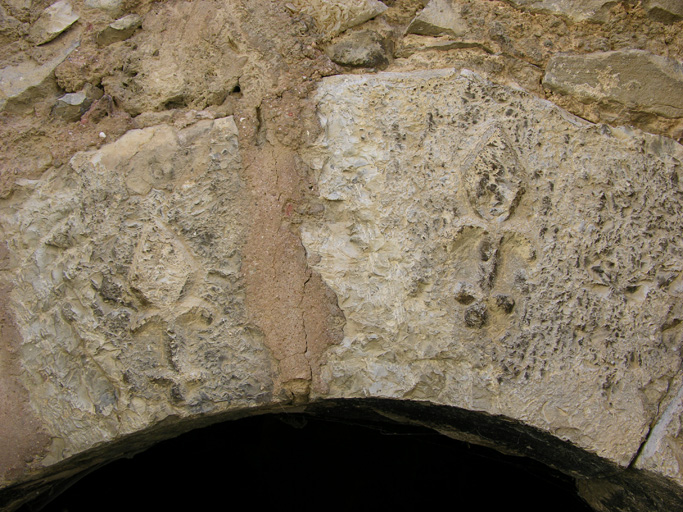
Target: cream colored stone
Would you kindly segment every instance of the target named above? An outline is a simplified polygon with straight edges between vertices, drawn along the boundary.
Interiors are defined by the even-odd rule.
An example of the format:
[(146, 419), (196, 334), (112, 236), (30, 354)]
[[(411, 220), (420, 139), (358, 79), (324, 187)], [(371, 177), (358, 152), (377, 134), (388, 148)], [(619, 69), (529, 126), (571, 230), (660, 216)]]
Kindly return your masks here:
[(329, 350), (323, 373), (332, 397), (380, 397), (429, 401), (509, 417), (544, 430), (624, 467), (633, 460), (668, 394), (664, 383), (679, 375), (680, 342), (663, 336), (664, 312), (679, 299), (675, 291), (656, 284), (660, 273), (681, 274), (683, 264), (677, 256), (681, 229), (679, 172), (683, 148), (669, 139), (592, 125), (520, 90), (495, 85), (470, 72), (435, 71), (324, 78), (317, 95), (323, 134), (306, 158), (315, 171), (325, 218), (304, 224), (302, 237), (312, 263), (336, 294), (347, 320), (343, 343)]
[(235, 123), (231, 117), (201, 121), (180, 130), (164, 125), (133, 131), (98, 150), (76, 154), (67, 168), (49, 170), (41, 180), (22, 182), (19, 190), (0, 204), (0, 224), (3, 239), (8, 241), (14, 275), (12, 299), (23, 341), (21, 357), (25, 372), (22, 377), (31, 394), (31, 405), (54, 441), (42, 464), (50, 465), (102, 443), (149, 426), (170, 415), (185, 416), (215, 413), (233, 408), (254, 406), (269, 399), (272, 383), (271, 362), (257, 331), (245, 319), (243, 283), (239, 273), (244, 229), (243, 213), (245, 201)]
[(668, 403), (663, 404), (662, 413), (651, 431), (647, 441), (637, 459), (635, 466), (640, 469), (645, 469), (668, 477), (676, 481), (679, 485), (683, 485), (683, 471), (681, 455), (683, 451), (683, 386), (679, 386), (678, 391)]
[(41, 64), (31, 60), (27, 60), (15, 66), (10, 66), (0, 69), (0, 110), (23, 110), (38, 101), (57, 92), (54, 77), (54, 70), (60, 63), (64, 61), (73, 50), (78, 47), (78, 41), (75, 41), (46, 62)]
[(452, 0), (430, 0), (425, 9), (421, 11), (411, 23), (407, 30), (408, 33), (435, 36), (443, 35), (462, 36), (467, 32), (467, 28), (458, 11), (459, 5), (453, 5)]
[[(125, 71), (119, 70), (103, 79), (103, 85), (128, 113), (135, 115), (145, 112), (181, 108), (191, 108), (202, 109), (209, 105), (220, 105), (239, 81), (246, 59), (235, 46), (235, 42), (227, 35), (221, 35), (225, 29), (227, 34), (238, 15), (233, 4), (219, 5), (209, 0), (203, 0), (196, 2), (184, 2), (177, 5), (160, 5), (156, 11), (145, 16), (145, 29), (150, 35), (128, 52), (128, 64)], [(185, 30), (169, 29), (178, 18), (186, 21)]]

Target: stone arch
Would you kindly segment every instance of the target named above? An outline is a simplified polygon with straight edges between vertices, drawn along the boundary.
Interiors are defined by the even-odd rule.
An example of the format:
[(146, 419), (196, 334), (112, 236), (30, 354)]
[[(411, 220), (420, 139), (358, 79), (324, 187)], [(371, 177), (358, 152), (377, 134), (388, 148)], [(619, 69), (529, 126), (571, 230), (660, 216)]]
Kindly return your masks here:
[[(560, 492), (575, 504), (565, 510), (577, 510), (582, 506), (599, 511), (619, 507), (629, 510), (656, 510), (677, 506), (678, 499), (674, 488), (663, 481), (649, 478), (638, 470), (620, 468), (610, 462), (535, 428), (507, 418), (453, 407), (435, 405), (423, 401), (371, 399), (324, 400), (302, 406), (280, 408), (268, 411), (239, 411), (223, 417), (186, 420), (171, 419), (146, 432), (140, 432), (114, 443), (96, 448), (53, 467), (41, 482), (34, 482), (5, 490), (2, 496), (7, 505), (14, 495), (23, 497), (19, 511), (52, 510), (50, 503), (84, 477), (118, 459), (129, 458), (170, 440), (193, 434), (197, 440), (204, 429), (219, 429), (244, 420), (249, 425), (260, 425), (259, 421), (268, 418), (279, 418), (296, 429), (304, 428), (308, 421), (346, 423), (403, 435), (431, 435), (480, 448), (473, 456), (499, 454), (503, 462), (517, 464), (537, 472), (548, 471), (548, 478), (559, 479)], [(343, 485), (342, 481), (328, 480), (309, 474), (300, 474), (290, 480), (303, 486), (310, 485), (311, 480), (321, 483), (325, 480), (330, 486)], [(253, 474), (254, 481), (241, 480), (243, 485), (284, 488), (272, 482), (258, 480), (259, 475)], [(222, 448), (238, 446), (241, 439), (225, 439)], [(231, 464), (229, 450), (221, 455), (226, 457), (214, 471), (220, 471), (221, 464)], [(210, 490), (203, 488), (195, 498), (205, 499)], [(179, 493), (176, 499), (191, 501), (192, 491), (186, 496)], [(286, 460), (282, 462), (282, 472), (293, 471)], [(349, 467), (349, 478), (362, 478)], [(307, 468), (313, 472), (325, 472), (323, 467)], [(495, 482), (489, 482), (480, 489), (496, 487)], [(493, 469), (499, 462), (494, 457), (489, 463)], [(291, 467), (302, 468), (295, 461), (290, 460)], [(533, 460), (532, 465), (526, 466), (524, 460)], [(459, 465), (460, 461), (454, 460), (448, 464)], [(572, 498), (572, 491), (582, 498)], [(15, 509), (20, 503), (16, 501), (11, 509)], [(140, 477), (153, 479), (153, 474)], [(404, 499), (412, 499), (409, 492)], [(178, 440), (173, 446), (182, 446)]]

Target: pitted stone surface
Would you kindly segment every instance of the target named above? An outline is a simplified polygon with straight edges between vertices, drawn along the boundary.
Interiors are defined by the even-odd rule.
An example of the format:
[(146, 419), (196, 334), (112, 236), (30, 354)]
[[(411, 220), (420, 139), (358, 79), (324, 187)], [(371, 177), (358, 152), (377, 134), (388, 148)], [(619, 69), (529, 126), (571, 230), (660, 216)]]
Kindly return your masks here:
[(98, 150), (75, 154), (68, 168), (52, 169), (40, 180), (23, 182), (20, 189), (0, 205), (0, 223), (14, 269), (12, 299), (23, 341), (20, 351), (24, 372), (22, 378), (31, 395), (31, 405), (52, 439), (49, 453), (39, 464), (49, 465), (101, 443), (152, 425), (168, 415), (189, 416), (258, 404), (270, 398), (271, 361), (258, 332), (246, 319), (240, 264), (244, 230), (243, 213), (246, 202), (235, 123), (231, 117), (201, 121), (183, 130), (164, 125), (129, 132), (117, 141)]
[(324, 134), (305, 157), (316, 173), (324, 217), (303, 225), (303, 239), (311, 262), (336, 294), (347, 320), (343, 343), (329, 349), (322, 373), (332, 397), (385, 397), (431, 401), (510, 417), (540, 428), (621, 465), (629, 465), (661, 413), (660, 404), (673, 398), (669, 383), (680, 375), (680, 324), (667, 321), (667, 312), (682, 299), (676, 284), (681, 278), (681, 190), (679, 181), (683, 148), (671, 140), (587, 123), (522, 91), (492, 84), (469, 72), (438, 71), (324, 78), (317, 97)]

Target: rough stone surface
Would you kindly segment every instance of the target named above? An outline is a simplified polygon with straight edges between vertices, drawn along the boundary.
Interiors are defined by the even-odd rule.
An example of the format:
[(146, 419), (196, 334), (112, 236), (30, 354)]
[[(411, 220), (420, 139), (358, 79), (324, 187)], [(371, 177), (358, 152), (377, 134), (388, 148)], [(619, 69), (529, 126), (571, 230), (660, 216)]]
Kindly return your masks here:
[(576, 21), (605, 21), (605, 15), (607, 10), (619, 2), (616, 0), (584, 0), (580, 1), (568, 0), (510, 0), (513, 5), (531, 10), (533, 12), (545, 12), (562, 15)]
[(521, 91), (494, 85), (469, 72), (436, 71), (356, 77), (344, 76), (325, 79), (318, 93), (324, 135), (307, 157), (315, 169), (325, 215), (321, 222), (305, 224), (302, 236), (312, 263), (339, 298), (346, 320), (343, 343), (329, 350), (323, 373), (331, 397), (383, 397), (424, 400), (509, 416), (539, 427), (622, 466), (631, 464), (669, 392), (669, 382), (680, 374), (680, 325), (667, 319), (667, 311), (681, 300), (677, 287), (659, 283), (666, 275), (680, 276), (680, 170), (683, 148), (670, 140), (588, 124)]
[(71, 4), (65, 0), (59, 0), (46, 9), (32, 26), (30, 30), (29, 34), (33, 42), (38, 45), (44, 44), (52, 40), (67, 29), (77, 21), (79, 17), (73, 10)]
[(433, 36), (443, 35), (460, 36), (466, 33), (467, 29), (456, 7), (451, 0), (431, 0), (427, 5), (411, 23), (408, 28), (408, 33)]
[[(670, 2), (549, 2), (385, 0), (200, 0), (87, 0), (71, 4), (81, 18), (49, 43), (34, 45), (28, 34), (50, 3), (0, 0), (0, 447), (0, 508), (11, 510), (39, 492), (50, 492), (75, 473), (141, 450), (160, 440), (209, 423), (269, 411), (346, 412), (357, 406), (405, 423), (416, 423), (461, 440), (536, 459), (575, 478), (580, 493), (598, 511), (665, 512), (683, 509), (681, 414), (681, 168), (680, 65), (683, 60), (683, 27)], [(412, 22), (440, 5), (459, 22), (441, 36), (408, 33)], [(114, 44), (100, 46), (98, 39), (117, 18), (141, 17), (141, 27)], [(573, 59), (565, 91), (548, 86), (559, 63)], [(598, 55), (621, 55), (619, 66), (592, 61)], [(573, 82), (582, 67), (594, 66), (582, 84)], [(67, 103), (63, 116), (54, 104), (66, 94)]]
[(679, 0), (645, 0), (644, 6), (649, 16), (656, 20), (671, 23), (679, 20), (683, 18), (683, 3)]
[[(145, 19), (144, 30), (154, 35), (141, 41), (128, 51), (124, 69), (105, 78), (102, 82), (118, 99), (125, 110), (134, 116), (143, 112), (191, 106), (200, 109), (210, 105), (221, 104), (233, 88), (238, 84), (246, 59), (236, 47), (236, 43), (230, 37), (230, 20), (235, 18), (234, 6), (228, 5), (221, 7), (215, 2), (203, 0), (172, 5), (160, 4)], [(193, 27), (187, 30), (170, 29), (172, 22), (177, 16)], [(204, 69), (203, 74), (193, 73), (194, 69)], [(220, 36), (225, 30), (226, 36)]]
[(348, 29), (361, 24), (381, 14), (387, 10), (387, 6), (378, 0), (294, 0), (293, 3), (299, 11), (308, 14), (314, 19), (319, 30), (329, 36), (335, 36)]
[(52, 114), (60, 117), (68, 121), (77, 121), (89, 109), (93, 102), (101, 98), (103, 94), (101, 90), (88, 84), (83, 90), (76, 93), (68, 93), (58, 99), (52, 110)]
[[(679, 379), (673, 383), (678, 387), (677, 392), (671, 396), (661, 407), (662, 414), (659, 420), (652, 430), (636, 461), (636, 467), (649, 470), (655, 473), (663, 474), (675, 481), (680, 485), (683, 485), (683, 462), (681, 458), (683, 451), (683, 388)], [(683, 321), (683, 317), (680, 313), (674, 317), (679, 323)], [(668, 337), (673, 335), (667, 333)]]
[(358, 31), (342, 37), (327, 48), (327, 53), (333, 61), (341, 65), (355, 67), (361, 67), (382, 68), (387, 66), (390, 61), (393, 45), (391, 41), (383, 37), (375, 31), (364, 30)]
[(110, 12), (114, 14), (120, 12), (123, 4), (123, 0), (85, 0), (84, 5), (88, 8), (101, 10)]
[(54, 78), (54, 69), (65, 60), (68, 56), (78, 45), (74, 43), (66, 47), (45, 63), (38, 63), (34, 61), (26, 61), (14, 66), (10, 66), (0, 69), (0, 111), (7, 109), (22, 109), (39, 99), (53, 94), (57, 90)]
[(140, 27), (142, 23), (142, 20), (140, 16), (135, 14), (131, 14), (118, 19), (98, 34), (97, 40), (98, 46), (104, 46), (125, 40), (132, 36), (136, 29)]
[(241, 405), (257, 404), (269, 399), (272, 384), (271, 361), (259, 333), (245, 318), (243, 280), (240, 274), (245, 199), (235, 123), (230, 117), (200, 122), (180, 131), (164, 125), (133, 131), (99, 150), (74, 155), (69, 168), (52, 170), (39, 182), (25, 182), (2, 207), (1, 224), (14, 269), (12, 300), (18, 312), (16, 322), (23, 339), (20, 351), (23, 368), (22, 381), (31, 392), (31, 405), (52, 441), (41, 465), (49, 465), (105, 441), (142, 429), (170, 415), (195, 415)]
[(633, 111), (640, 111), (659, 115), (669, 118), (683, 118), (683, 63), (638, 50), (627, 51), (601, 52), (585, 55), (559, 55), (551, 59), (543, 79), (544, 86), (559, 93), (571, 95), (585, 102), (599, 102), (609, 104), (615, 104)]
[(58, 99), (53, 109), (53, 113), (69, 121), (74, 121), (80, 118), (89, 105), (87, 95), (83, 92), (78, 92), (76, 93), (68, 93)]

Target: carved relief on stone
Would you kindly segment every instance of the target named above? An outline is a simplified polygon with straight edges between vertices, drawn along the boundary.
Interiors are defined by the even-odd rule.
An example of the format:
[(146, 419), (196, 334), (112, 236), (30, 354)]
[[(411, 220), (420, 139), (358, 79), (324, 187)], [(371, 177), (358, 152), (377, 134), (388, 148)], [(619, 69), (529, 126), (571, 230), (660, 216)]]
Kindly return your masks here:
[(525, 291), (526, 282), (536, 259), (536, 252), (530, 239), (512, 230), (493, 229), (488, 231), (476, 226), (466, 226), (453, 241), (453, 246), (460, 249), (461, 255), (457, 260), (453, 277), (456, 281), (453, 291), (454, 300), (461, 306), (464, 324), (470, 328), (484, 328), (492, 317), (503, 319), (512, 313)]
[(158, 306), (167, 306), (173, 304), (179, 299), (185, 285), (193, 269), (192, 257), (190, 253), (168, 228), (164, 227), (159, 221), (144, 229), (134, 255), (129, 277), (130, 286), (140, 292), (146, 300)]
[[(519, 233), (525, 224), (511, 225), (507, 222), (514, 214), (522, 199), (526, 185), (526, 173), (503, 127), (497, 124), (491, 124), (472, 143), (474, 148), (459, 169), (469, 205), (475, 215), (482, 220), (464, 224), (450, 246), (458, 253), (453, 277), (457, 283), (453, 291), (455, 300), (463, 309), (463, 320), (467, 327), (477, 329), (487, 326), (492, 318), (505, 317), (511, 314), (519, 301), (520, 281), (526, 280), (536, 256), (532, 233)], [(510, 282), (510, 276), (516, 276), (517, 283)], [(461, 204), (459, 208), (467, 210), (467, 204)]]
[(519, 162), (514, 150), (506, 137), (502, 128), (495, 125), (486, 130), (476, 148), (464, 166), (465, 182), (469, 199), (474, 209), (483, 219), (505, 221), (512, 215), (524, 192), (523, 179), (524, 171)]

